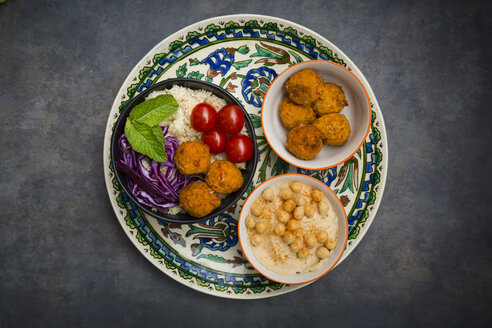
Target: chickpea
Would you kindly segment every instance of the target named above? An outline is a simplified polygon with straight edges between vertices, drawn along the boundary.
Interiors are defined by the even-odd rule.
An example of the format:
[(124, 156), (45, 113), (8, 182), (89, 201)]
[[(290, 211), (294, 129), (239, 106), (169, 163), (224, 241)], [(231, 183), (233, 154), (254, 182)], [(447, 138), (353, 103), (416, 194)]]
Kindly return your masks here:
[(285, 211), (290, 213), (291, 212), (296, 208), (296, 205), (294, 201), (292, 200), (288, 200), (284, 202), (283, 208)]
[(257, 233), (263, 233), (266, 229), (267, 227), (265, 223), (263, 222), (260, 222), (256, 223), (256, 224), (254, 228), (255, 229)]
[(311, 248), (318, 244), (317, 238), (313, 235), (311, 235), (304, 239), (306, 245), (310, 248)]
[(287, 189), (289, 188), (289, 182), (280, 182), (277, 186), (280, 190)]
[(323, 199), (324, 195), (320, 190), (316, 189), (314, 189), (311, 194), (312, 199), (317, 202), (319, 202)]
[(276, 216), (279, 222), (280, 221), (282, 223), (287, 223), (290, 219), (291, 215), (287, 212), (283, 210), (280, 210), (276, 212)]
[(330, 250), (334, 249), (336, 245), (336, 243), (335, 239), (331, 238), (327, 238), (329, 239), (324, 243), (324, 246)]
[(296, 196), (294, 200), (296, 205), (299, 206), (304, 206), (307, 202), (306, 198), (300, 195), (299, 195), (297, 196)]
[(302, 206), (298, 206), (300, 207), (296, 207), (293, 213), (294, 218), (298, 220), (301, 220), (304, 216), (304, 207)]
[(323, 243), (327, 241), (328, 239), (328, 233), (327, 235), (326, 231), (320, 231), (316, 236), (317, 240), (321, 243)]
[(309, 251), (305, 248), (301, 248), (303, 249), (300, 249), (297, 253), (298, 258), (305, 258), (309, 255)]
[(281, 191), (280, 195), (283, 200), (289, 200), (293, 198), (294, 196), (292, 190), (290, 188), (286, 188)]
[(321, 259), (327, 258), (330, 254), (330, 252), (326, 247), (320, 246), (316, 251), (316, 255)]
[(246, 226), (252, 229), (253, 228), (255, 227), (256, 223), (255, 217), (251, 215), (248, 215), (245, 222)]
[(296, 253), (302, 248), (303, 244), (301, 240), (297, 239), (295, 241), (290, 244), (290, 248), (292, 251)]
[(311, 216), (312, 218), (316, 211), (316, 206), (312, 204), (311, 204), (304, 206), (304, 214), (305, 216), (310, 218)]
[(309, 185), (303, 184), (303, 188), (305, 188), (305, 192), (310, 195), (312, 191), (313, 188)]
[(275, 233), (279, 236), (283, 236), (285, 234), (286, 228), (284, 224), (280, 223), (276, 225), (274, 229)]
[(272, 201), (274, 199), (275, 193), (273, 188), (271, 187), (269, 187), (265, 189), (262, 194), (262, 198), (266, 200), (267, 201)]
[(320, 214), (324, 214), (328, 211), (329, 207), (327, 202), (325, 201), (320, 201), (318, 204), (318, 212), (319, 210)]
[(258, 234), (254, 234), (251, 239), (252, 244), (255, 246), (259, 245), (260, 243), (261, 245), (262, 240), (262, 236)]
[(255, 201), (251, 207), (251, 213), (256, 216), (260, 216), (263, 212), (263, 207), (261, 203), (262, 202)]
[(287, 226), (287, 230), (291, 231), (292, 232), (299, 229), (300, 228), (300, 224), (299, 221), (291, 219), (291, 220), (288, 221)]
[(302, 187), (303, 184), (301, 182), (295, 181), (290, 184), (290, 187), (294, 192), (299, 193), (301, 191)]
[(290, 244), (295, 241), (295, 237), (293, 233), (289, 231), (286, 231), (283, 236), (284, 241), (286, 244)]

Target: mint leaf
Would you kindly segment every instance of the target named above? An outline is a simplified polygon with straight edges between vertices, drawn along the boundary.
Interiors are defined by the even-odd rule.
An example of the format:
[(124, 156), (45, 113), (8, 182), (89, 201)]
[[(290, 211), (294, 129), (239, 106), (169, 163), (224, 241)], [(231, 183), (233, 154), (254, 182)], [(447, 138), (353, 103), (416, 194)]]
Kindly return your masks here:
[(129, 116), (133, 121), (145, 124), (149, 126), (157, 125), (161, 122), (166, 118), (174, 114), (178, 107), (178, 104), (172, 95), (160, 95), (154, 98), (146, 100), (140, 104), (134, 107)]
[(164, 147), (165, 145), (165, 139), (164, 135), (160, 126), (156, 125), (156, 126), (149, 127), (152, 129), (152, 133), (155, 135), (158, 140), (162, 139), (160, 138), (164, 139)]
[(168, 160), (165, 150), (165, 140), (161, 128), (157, 125), (153, 126), (149, 126), (142, 123), (133, 121), (132, 119), (128, 118), (126, 122), (124, 131), (127, 138), (135, 151), (146, 155), (158, 162), (164, 162)]

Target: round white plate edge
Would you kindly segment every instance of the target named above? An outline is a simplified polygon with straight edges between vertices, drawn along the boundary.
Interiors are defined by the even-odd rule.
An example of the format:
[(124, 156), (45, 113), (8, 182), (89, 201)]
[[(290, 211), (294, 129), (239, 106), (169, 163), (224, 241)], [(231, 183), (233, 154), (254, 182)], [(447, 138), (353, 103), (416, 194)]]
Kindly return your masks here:
[(158, 49), (163, 47), (167, 40), (172, 40), (186, 31), (191, 30), (199, 26), (206, 25), (216, 21), (239, 19), (246, 19), (271, 20), (281, 22), (285, 25), (289, 24), (305, 30), (312, 36), (325, 42), (328, 47), (336, 53), (341, 55), (357, 77), (362, 81), (369, 95), (371, 101), (374, 106), (373, 110), (377, 113), (378, 117), (382, 124), (379, 128), (381, 130), (381, 139), (383, 159), (382, 164), (386, 169), (381, 171), (380, 184), (380, 190), (373, 206), (375, 208), (359, 232), (358, 238), (354, 240), (351, 246), (347, 247), (334, 269), (356, 248), (367, 232), (375, 217), (379, 208), (384, 191), (387, 177), (388, 150), (386, 132), (384, 121), (380, 108), (372, 89), (365, 77), (348, 56), (326, 38), (304, 26), (287, 20), (271, 16), (252, 14), (234, 14), (214, 17), (197, 22), (181, 29), (165, 38), (144, 55), (130, 72), (120, 88), (116, 96), (109, 114), (104, 139), (103, 160), (105, 180), (109, 198), (119, 222), (128, 237), (139, 251), (143, 255), (156, 267), (168, 276), (186, 286), (207, 294), (232, 299), (258, 299), (281, 295), (296, 290), (312, 283), (300, 285), (286, 285), (280, 290), (272, 294), (253, 294), (246, 297), (242, 294), (233, 294), (225, 295), (225, 293), (214, 292), (210, 292), (203, 287), (195, 285), (186, 284), (184, 280), (172, 275), (170, 271), (163, 268), (156, 259), (151, 256), (149, 252), (145, 252), (146, 247), (150, 248), (150, 246), (140, 245), (132, 234), (124, 219), (124, 215), (118, 213), (121, 209), (118, 205), (116, 199), (110, 195), (113, 193), (112, 174), (109, 169), (110, 161), (110, 144), (112, 132), (112, 128), (117, 118), (111, 117), (118, 113), (118, 109), (126, 90), (127, 86), (131, 84), (132, 77), (136, 75), (143, 68), (145, 61), (151, 60)]

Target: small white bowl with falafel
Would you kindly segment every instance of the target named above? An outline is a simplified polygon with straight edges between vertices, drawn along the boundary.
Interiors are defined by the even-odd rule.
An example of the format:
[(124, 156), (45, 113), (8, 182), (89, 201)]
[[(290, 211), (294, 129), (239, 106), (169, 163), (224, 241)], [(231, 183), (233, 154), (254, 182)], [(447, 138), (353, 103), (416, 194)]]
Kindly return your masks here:
[(370, 130), (371, 114), (371, 108), (368, 94), (364, 86), (354, 73), (339, 64), (328, 61), (318, 60), (313, 60), (299, 63), (290, 67), (284, 71), (273, 81), (264, 97), (261, 116), (263, 131), (268, 142), (277, 155), (290, 164), (300, 168), (315, 170), (330, 168), (339, 165), (353, 156), (362, 146)]

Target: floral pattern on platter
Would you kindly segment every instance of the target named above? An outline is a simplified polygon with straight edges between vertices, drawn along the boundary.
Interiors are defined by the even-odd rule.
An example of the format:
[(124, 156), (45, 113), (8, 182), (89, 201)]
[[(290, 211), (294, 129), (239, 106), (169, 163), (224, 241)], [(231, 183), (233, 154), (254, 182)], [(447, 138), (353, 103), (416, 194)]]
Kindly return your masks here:
[[(297, 172), (313, 176), (331, 187), (340, 198), (346, 209), (349, 221), (349, 241), (342, 259), (357, 245), (373, 219), (383, 192), (386, 170), (386, 139), (384, 125), (380, 111), (369, 87), (373, 109), (371, 131), (365, 143), (353, 157), (337, 167), (318, 171), (308, 171), (294, 168), (276, 156), (267, 143), (261, 128), (261, 104), (268, 86), (278, 74), (291, 65), (308, 59), (322, 59), (336, 62), (361, 75), (357, 68), (329, 42), (303, 27), (283, 20), (260, 16), (225, 16), (198, 23), (175, 34), (163, 41), (137, 65), (124, 84), (110, 115), (105, 143), (105, 170), (109, 193), (117, 215), (127, 235), (150, 261), (171, 277), (200, 291), (219, 296), (235, 298), (253, 298), (274, 296), (303, 287), (285, 285), (270, 281), (259, 274), (251, 267), (242, 254), (237, 235), (237, 220), (241, 206), (247, 196), (258, 184), (272, 176), (289, 172)], [(214, 83), (226, 89), (244, 104), (255, 127), (260, 155), (256, 177), (241, 200), (224, 214), (201, 223), (186, 225), (169, 224), (145, 215), (131, 202), (118, 185), (109, 163), (108, 137), (121, 109), (137, 94), (159, 81), (169, 78), (185, 76)]]
[(242, 89), (242, 95), (246, 102), (256, 107), (261, 108), (263, 98), (266, 93), (271, 82), (277, 77), (277, 73), (273, 69), (266, 67), (260, 67), (249, 70), (241, 83)]

